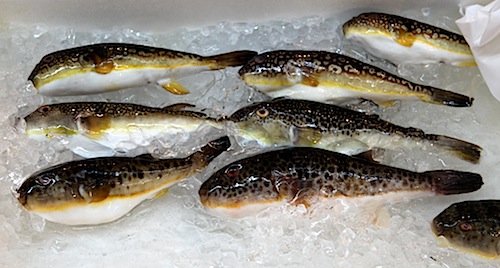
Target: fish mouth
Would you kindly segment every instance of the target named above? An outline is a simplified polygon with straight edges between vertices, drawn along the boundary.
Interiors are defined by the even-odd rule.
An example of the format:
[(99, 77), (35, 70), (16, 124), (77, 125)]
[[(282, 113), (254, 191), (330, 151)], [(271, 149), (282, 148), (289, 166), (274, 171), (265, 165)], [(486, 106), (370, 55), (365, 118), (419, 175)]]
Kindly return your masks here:
[(35, 82), (35, 79), (39, 72), (40, 68), (39, 64), (37, 64), (30, 74), (28, 78), (28, 80), (32, 82), (34, 86)]
[(439, 221), (438, 219), (434, 219), (431, 227), (432, 231), (437, 237), (442, 236), (444, 235), (444, 231), (443, 222)]
[(27, 201), (27, 194), (24, 192), (20, 190), (22, 189), (17, 189), (14, 194), (14, 195), (18, 195), (16, 197), (21, 205), (24, 207), (26, 207)]

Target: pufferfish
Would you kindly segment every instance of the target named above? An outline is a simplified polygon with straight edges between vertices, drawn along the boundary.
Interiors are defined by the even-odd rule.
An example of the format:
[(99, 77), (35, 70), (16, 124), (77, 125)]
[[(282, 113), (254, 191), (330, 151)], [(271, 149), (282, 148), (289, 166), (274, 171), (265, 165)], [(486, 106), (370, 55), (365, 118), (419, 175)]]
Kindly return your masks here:
[(396, 64), (417, 64), (444, 63), (459, 66), (476, 66), (472, 53), (468, 44), (463, 36), (428, 24), (400, 16), (382, 13), (371, 12), (373, 13), (364, 13), (346, 22), (343, 26), (343, 33), (347, 40), (361, 47), (374, 56), (387, 60)]

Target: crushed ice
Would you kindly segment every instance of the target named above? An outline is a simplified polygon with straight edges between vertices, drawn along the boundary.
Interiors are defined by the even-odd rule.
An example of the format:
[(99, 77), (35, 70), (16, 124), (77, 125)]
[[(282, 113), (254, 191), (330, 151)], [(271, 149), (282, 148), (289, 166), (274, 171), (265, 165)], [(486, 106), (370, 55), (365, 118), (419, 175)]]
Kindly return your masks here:
[[(500, 124), (497, 117), (500, 107), (489, 94), (476, 68), (458, 68), (450, 66), (401, 66), (397, 69), (386, 62), (373, 59), (373, 63), (416, 81), (474, 96), (476, 100), (473, 109), (460, 109), (420, 103), (400, 104), (395, 107), (379, 110), (383, 118), (399, 124), (421, 128), (430, 133), (445, 134), (479, 144), (484, 148), (483, 159), (477, 167), (432, 150), (400, 150), (384, 153), (382, 162), (414, 170), (451, 168), (482, 173), (486, 188), (468, 195), (426, 198), (383, 206), (390, 218), (380, 228), (373, 224), (363, 208), (336, 201), (319, 204), (311, 214), (302, 207), (271, 208), (252, 218), (239, 220), (227, 220), (214, 217), (205, 212), (198, 200), (197, 191), (202, 182), (216, 169), (242, 153), (236, 145), (234, 151), (225, 153), (208, 167), (206, 172), (172, 187), (169, 193), (158, 199), (145, 202), (119, 221), (95, 227), (69, 227), (51, 223), (24, 211), (12, 194), (12, 190), (27, 176), (39, 169), (76, 158), (61, 142), (37, 143), (26, 138), (23, 132), (13, 129), (14, 116), (24, 115), (43, 103), (90, 100), (131, 102), (155, 106), (162, 106), (178, 102), (190, 102), (214, 116), (228, 114), (252, 101), (264, 100), (265, 96), (247, 88), (236, 76), (237, 69), (202, 74), (179, 81), (193, 92), (187, 96), (174, 96), (154, 87), (139, 90), (132, 89), (100, 95), (52, 99), (41, 96), (25, 81), (31, 70), (43, 55), (60, 49), (97, 42), (125, 42), (151, 45), (208, 55), (238, 49), (253, 49), (261, 52), (276, 49), (317, 49), (343, 52), (363, 60), (370, 58), (362, 52), (351, 47), (340, 38), (338, 27), (342, 24), (334, 18), (310, 17), (294, 20), (259, 23), (221, 23), (203, 28), (156, 35), (118, 28), (109, 32), (81, 32), (65, 28), (54, 29), (41, 25), (30, 28), (14, 28), (0, 33), (0, 95), (0, 208), (0, 265), (9, 267), (40, 265), (70, 266), (76, 263), (87, 264), (98, 258), (102, 266), (143, 265), (192, 267), (203, 266), (234, 267), (238, 265), (357, 267), (448, 267), (495, 266), (491, 262), (439, 247), (430, 229), (430, 223), (433, 217), (454, 201), (477, 198), (498, 198), (500, 191), (496, 177), (500, 170), (499, 160), (495, 157), (500, 151)], [(407, 11), (404, 15), (429, 21), (429, 10), (422, 10), (418, 14)], [(171, 155), (186, 155), (194, 150), (191, 145), (170, 151)], [(194, 142), (199, 146), (211, 136), (189, 137), (187, 144)], [(450, 19), (430, 21), (444, 27), (453, 27)], [(159, 139), (154, 145), (171, 146), (166, 139)], [(256, 148), (249, 148), (247, 153), (255, 152)]]

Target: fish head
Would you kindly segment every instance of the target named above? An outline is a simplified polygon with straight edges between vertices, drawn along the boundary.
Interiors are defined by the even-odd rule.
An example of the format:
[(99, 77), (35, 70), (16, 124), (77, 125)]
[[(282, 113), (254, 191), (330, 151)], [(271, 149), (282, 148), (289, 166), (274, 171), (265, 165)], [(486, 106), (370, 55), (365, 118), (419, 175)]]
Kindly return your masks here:
[(23, 184), (17, 189), (18, 197), (18, 201), (28, 210), (32, 211), (49, 209), (57, 203), (61, 203), (67, 200), (68, 196), (72, 196), (72, 192), (73, 186), (61, 179), (57, 172), (47, 171), (43, 171), (34, 174), (23, 182)]
[(465, 206), (468, 204), (463, 202), (454, 204), (447, 208), (434, 219), (432, 223), (432, 231), (444, 245), (461, 250), (489, 258), (494, 258), (498, 256), (500, 252), (500, 218), (495, 218), (489, 217), (485, 214), (481, 214), (471, 206)]
[(226, 166), (216, 172), (206, 181), (202, 185), (199, 190), (200, 202), (209, 210), (216, 215), (232, 218), (246, 216), (256, 213), (283, 199), (277, 187), (275, 178), (265, 165), (268, 165), (269, 160), (258, 157), (251, 157), (233, 163)]
[(53, 89), (43, 89), (44, 86), (52, 82), (70, 77), (78, 74), (90, 72), (96, 72), (102, 74), (110, 73), (114, 67), (114, 63), (111, 56), (115, 48), (112, 44), (108, 45), (104, 44), (99, 44), (95, 45), (92, 45), (66, 49), (58, 51), (45, 55), (35, 67), (28, 78), (36, 88), (47, 93)]
[(254, 57), (241, 68), (238, 72), (241, 78), (249, 85), (251, 85), (262, 91), (266, 92), (281, 89), (292, 86), (298, 83), (303, 79), (304, 73), (303, 66), (310, 61), (310, 55), (305, 52), (297, 51), (292, 51), (280, 50), (259, 54)]
[(387, 14), (381, 13), (370, 12), (368, 13), (363, 13), (359, 15), (344, 23), (343, 27), (343, 31), (345, 35), (346, 35), (352, 32), (356, 32), (364, 34), (383, 34), (392, 35), (391, 31), (392, 27), (400, 27), (402, 22), (401, 20), (397, 23), (391, 23), (391, 18), (396, 18), (396, 16), (392, 16)]
[(41, 140), (58, 136), (74, 135), (78, 133), (78, 119), (73, 109), (62, 104), (54, 104), (50, 105), (45, 105), (40, 107), (24, 118), (26, 122), (26, 132), (30, 137)]
[(301, 115), (294, 110), (291, 106), (287, 105), (287, 101), (281, 101), (284, 99), (276, 99), (271, 101), (256, 103), (240, 109), (231, 115), (228, 119), (231, 122), (233, 122), (236, 128), (241, 135), (257, 140), (265, 144), (281, 144), (293, 141), (294, 137), (294, 126), (301, 123), (299, 123)]

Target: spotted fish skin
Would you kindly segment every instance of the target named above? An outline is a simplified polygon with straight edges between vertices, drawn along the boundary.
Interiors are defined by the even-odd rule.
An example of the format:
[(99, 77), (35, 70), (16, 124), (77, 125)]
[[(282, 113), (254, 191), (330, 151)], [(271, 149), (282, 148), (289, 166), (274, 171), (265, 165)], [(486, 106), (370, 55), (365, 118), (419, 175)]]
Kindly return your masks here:
[(352, 147), (365, 147), (364, 149), (382, 148), (391, 150), (403, 148), (419, 148), (425, 145), (430, 145), (440, 150), (447, 151), (464, 160), (474, 163), (479, 162), (482, 149), (477, 145), (447, 136), (441, 135), (427, 134), (422, 130), (410, 127), (402, 127), (381, 119), (378, 115), (359, 112), (333, 105), (310, 101), (284, 98), (280, 98), (253, 104), (236, 111), (227, 119), (235, 124), (236, 135), (258, 141), (263, 144), (310, 146), (333, 150), (345, 153), (352, 154), (342, 148), (331, 144), (340, 144), (353, 140), (360, 143), (359, 145), (350, 143)]
[[(76, 153), (84, 157), (107, 156), (113, 155), (120, 144), (127, 143), (130, 150), (146, 145), (159, 135), (174, 135), (193, 132), (203, 127), (223, 128), (223, 124), (200, 112), (187, 110), (192, 106), (188, 104), (176, 104), (162, 108), (150, 107), (141, 105), (124, 103), (92, 102), (74, 102), (43, 105), (24, 118), (26, 122), (26, 133), (33, 139), (44, 141), (57, 137), (62, 137), (66, 139), (72, 139), (78, 146), (72, 149)], [(85, 150), (79, 150), (81, 146)]]
[(451, 247), (480, 255), (489, 258), (496, 258), (500, 253), (500, 200), (476, 200), (474, 201), (465, 201), (453, 204), (436, 216), (432, 223), (432, 229), (435, 235), (446, 239), (448, 243)]
[(383, 103), (398, 100), (420, 101), (443, 105), (458, 107), (468, 107), (472, 105), (473, 99), (467, 96), (429, 86), (417, 84), (402, 78), (376, 67), (344, 55), (323, 51), (279, 50), (257, 55), (239, 70), (239, 74), (247, 84), (273, 97), (281, 97), (286, 96), (292, 98), (325, 102), (337, 98), (363, 98)]
[(445, 170), (430, 171), (422, 173), (418, 173), (391, 167), (333, 152), (315, 148), (303, 147), (294, 147), (263, 153), (234, 162), (222, 168), (203, 183), (199, 191), (201, 203), (208, 209), (226, 216), (239, 215), (238, 210), (244, 210), (248, 207), (261, 205), (260, 209), (278, 203), (304, 204), (307, 206), (314, 203), (320, 198), (373, 196), (393, 192), (423, 192), (439, 194), (456, 194), (474, 191), (480, 188), (482, 184), (481, 176), (473, 173)]
[(257, 53), (252, 51), (238, 51), (207, 57), (191, 53), (178, 51), (155, 47), (123, 43), (100, 43), (57, 51), (44, 56), (31, 73), (28, 80), (32, 82), (42, 95), (56, 96), (93, 94), (132, 87), (143, 86), (149, 83), (158, 83), (171, 93), (178, 94), (185, 94), (189, 92), (171, 79), (178, 78), (208, 70), (222, 69), (226, 67), (242, 65)]
[(386, 59), (396, 64), (409, 63), (425, 64), (430, 63), (444, 63), (462, 66), (476, 66), (469, 46), (463, 36), (438, 27), (433, 26), (422, 22), (399, 16), (390, 14), (371, 12), (373, 13), (364, 13), (346, 22), (343, 26), (343, 33), (347, 39), (359, 45), (375, 56)]
[(228, 137), (223, 137), (209, 143), (197, 152), (185, 158), (171, 159), (156, 159), (149, 155), (143, 155), (135, 157), (112, 157), (88, 159), (69, 162), (57, 165), (35, 173), (24, 181), (17, 191), (19, 195), (18, 200), (27, 210), (37, 214), (51, 221), (64, 224), (77, 225), (98, 224), (113, 221), (123, 216), (145, 199), (153, 198), (167, 188), (177, 182), (200, 172), (217, 156), (229, 148), (230, 144)]

